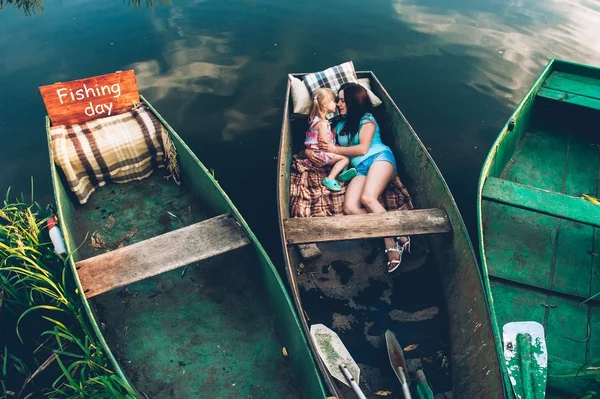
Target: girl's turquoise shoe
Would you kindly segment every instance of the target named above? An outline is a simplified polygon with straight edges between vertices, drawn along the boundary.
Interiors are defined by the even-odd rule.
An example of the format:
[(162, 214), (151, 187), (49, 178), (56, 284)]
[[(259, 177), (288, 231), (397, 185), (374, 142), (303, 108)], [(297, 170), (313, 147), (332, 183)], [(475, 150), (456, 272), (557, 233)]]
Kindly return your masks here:
[(357, 176), (357, 172), (355, 168), (350, 168), (339, 174), (337, 178), (340, 182), (348, 182)]
[(325, 178), (324, 178), (322, 182), (322, 184), (332, 191), (337, 192), (341, 191), (342, 187), (338, 184), (336, 180)]

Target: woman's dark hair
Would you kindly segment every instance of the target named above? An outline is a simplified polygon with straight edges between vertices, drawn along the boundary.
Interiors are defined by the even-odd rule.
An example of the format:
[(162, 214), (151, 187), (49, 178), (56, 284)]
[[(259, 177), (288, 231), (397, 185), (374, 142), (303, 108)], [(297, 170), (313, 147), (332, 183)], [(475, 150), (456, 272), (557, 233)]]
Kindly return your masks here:
[(366, 89), (360, 85), (355, 83), (344, 83), (338, 92), (344, 90), (344, 99), (347, 111), (345, 123), (339, 135), (348, 135), (348, 145), (352, 145), (355, 136), (358, 134), (360, 121), (366, 113), (372, 112), (372, 104), (368, 96)]

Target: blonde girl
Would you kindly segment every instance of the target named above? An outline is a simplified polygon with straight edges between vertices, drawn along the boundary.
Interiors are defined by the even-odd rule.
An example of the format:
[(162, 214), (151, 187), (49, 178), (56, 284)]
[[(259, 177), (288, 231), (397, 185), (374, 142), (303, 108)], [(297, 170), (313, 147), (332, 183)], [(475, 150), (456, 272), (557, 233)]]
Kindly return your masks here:
[(334, 92), (330, 89), (326, 88), (319, 88), (314, 94), (313, 100), (309, 117), (309, 127), (306, 133), (305, 147), (314, 151), (315, 156), (324, 162), (324, 165), (333, 165), (329, 175), (323, 179), (322, 184), (332, 191), (339, 192), (342, 188), (336, 180), (336, 176), (339, 181), (350, 181), (356, 174), (356, 170), (353, 168), (340, 174), (349, 164), (349, 159), (347, 156), (336, 154), (329, 152), (320, 151), (318, 147), (320, 141), (326, 141), (335, 145), (336, 139), (336, 135), (332, 131), (326, 115), (336, 110), (336, 100)]

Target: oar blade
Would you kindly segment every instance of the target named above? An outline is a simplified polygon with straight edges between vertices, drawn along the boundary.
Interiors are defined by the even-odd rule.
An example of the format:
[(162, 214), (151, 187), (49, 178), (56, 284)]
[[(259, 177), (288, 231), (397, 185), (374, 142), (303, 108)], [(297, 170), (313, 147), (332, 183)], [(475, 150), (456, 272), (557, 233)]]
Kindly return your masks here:
[(330, 374), (335, 378), (350, 387), (350, 385), (339, 366), (344, 363), (358, 385), (359, 382), (360, 369), (337, 334), (323, 324), (316, 324), (311, 326), (310, 332), (320, 357), (326, 366)]
[(547, 380), (547, 363), (548, 359), (545, 338), (544, 328), (540, 323), (529, 321), (527, 322), (513, 322), (505, 324), (503, 328), (503, 334), (504, 356), (513, 390), (517, 399), (541, 399), (545, 397), (545, 393)]
[[(403, 384), (405, 380), (407, 384), (410, 385), (410, 380), (404, 356), (403, 351), (393, 332), (388, 329), (385, 334), (386, 343), (388, 352), (390, 363), (397, 377), (402, 384)], [(403, 372), (404, 374), (404, 379), (401, 373)]]

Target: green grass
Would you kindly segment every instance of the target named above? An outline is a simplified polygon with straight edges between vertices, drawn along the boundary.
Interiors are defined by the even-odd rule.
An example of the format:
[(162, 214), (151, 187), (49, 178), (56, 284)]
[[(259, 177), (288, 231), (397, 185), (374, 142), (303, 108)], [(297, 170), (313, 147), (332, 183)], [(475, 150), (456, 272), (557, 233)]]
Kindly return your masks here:
[(0, 349), (0, 399), (33, 398), (137, 398), (138, 396), (129, 385), (112, 371), (105, 353), (88, 322), (79, 296), (66, 261), (55, 254), (47, 233), (46, 224), (48, 210), (43, 210), (35, 201), (28, 205), (23, 198), (10, 202), (8, 192), (0, 210), (0, 335), (5, 343)]

